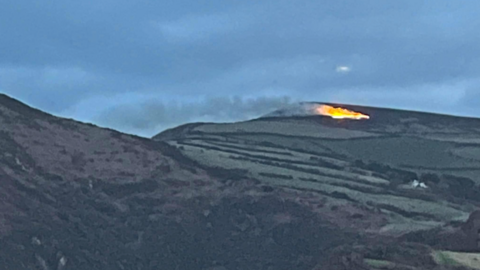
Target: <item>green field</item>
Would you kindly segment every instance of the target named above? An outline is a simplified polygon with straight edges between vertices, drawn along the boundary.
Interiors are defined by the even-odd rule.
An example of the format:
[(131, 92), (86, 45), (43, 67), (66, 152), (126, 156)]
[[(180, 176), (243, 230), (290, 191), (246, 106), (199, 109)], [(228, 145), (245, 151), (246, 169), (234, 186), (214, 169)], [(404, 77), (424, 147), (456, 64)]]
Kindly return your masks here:
[[(246, 176), (260, 181), (265, 184), (283, 189), (315, 193), (326, 198), (333, 204), (350, 204), (379, 210), (386, 215), (388, 222), (380, 231), (393, 234), (436, 227), (452, 220), (465, 220), (477, 204), (470, 201), (461, 201), (468, 197), (474, 201), (476, 194), (468, 194), (469, 189), (462, 188), (461, 183), (473, 182), (480, 183), (480, 146), (476, 144), (459, 144), (463, 135), (470, 140), (478, 134), (466, 124), (437, 116), (428, 118), (429, 122), (422, 123), (421, 117), (415, 117), (416, 124), (411, 124), (391, 118), (374, 123), (340, 122), (337, 127), (333, 121), (323, 125), (311, 118), (264, 119), (246, 122), (227, 124), (199, 124), (176, 131), (178, 136), (169, 136), (168, 142), (181, 150), (183, 154), (207, 167), (247, 171)], [(423, 173), (433, 173), (439, 177), (437, 182), (429, 182), (426, 190), (412, 188), (408, 184)], [(444, 178), (448, 175), (467, 177), (460, 182), (454, 178)], [(357, 166), (358, 161), (376, 166), (370, 167)], [(454, 194), (455, 198), (443, 194)], [(400, 115), (399, 119), (409, 118)], [(436, 119), (441, 122), (430, 122)]]

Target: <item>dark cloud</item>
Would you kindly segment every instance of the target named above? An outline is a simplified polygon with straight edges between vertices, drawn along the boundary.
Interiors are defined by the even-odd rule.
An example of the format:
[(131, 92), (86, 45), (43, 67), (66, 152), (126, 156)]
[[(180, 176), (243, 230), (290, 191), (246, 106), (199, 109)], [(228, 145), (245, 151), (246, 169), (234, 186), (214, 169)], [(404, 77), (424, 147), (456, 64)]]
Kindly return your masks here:
[[(92, 2), (58, 1), (47, 4), (38, 2), (0, 0), (0, 90), (40, 108), (58, 114), (66, 114), (91, 99), (108, 97), (112, 99), (132, 94), (156, 96), (160, 99), (173, 96), (179, 102), (178, 111), (169, 107), (164, 114), (180, 123), (191, 118), (177, 116), (190, 100), (200, 97), (221, 97), (227, 99), (234, 96), (250, 96), (265, 97), (286, 95), (299, 99), (327, 100), (342, 96), (339, 101), (366, 102), (370, 105), (407, 107), (415, 104), (416, 109), (431, 109), (426, 104), (435, 88), (467, 81), (468, 89), (474, 89), (480, 72), (480, 37), (477, 33), (480, 23), (476, 10), (480, 10), (480, 1), (469, 1), (458, 3), (446, 0), (424, 1), (409, 0), (405, 1), (349, 0), (342, 1), (284, 0), (251, 1), (247, 0), (201, 2), (190, 0), (168, 1), (152, 1), (100, 0)], [(457, 98), (466, 88), (452, 88), (450, 97), (445, 90), (441, 95), (444, 101), (458, 100), (459, 105), (472, 103), (469, 98)], [(137, 115), (148, 114), (146, 110), (132, 109)], [(128, 106), (135, 108), (143, 105), (132, 100)], [(212, 118), (225, 119), (218, 110)], [(416, 96), (415, 102), (409, 102), (405, 95)], [(348, 67), (345, 72), (336, 72), (338, 66)], [(148, 123), (138, 123), (139, 127), (152, 128)], [(364, 95), (360, 96), (356, 94), (360, 89)], [(112, 118), (119, 114), (110, 113)]]

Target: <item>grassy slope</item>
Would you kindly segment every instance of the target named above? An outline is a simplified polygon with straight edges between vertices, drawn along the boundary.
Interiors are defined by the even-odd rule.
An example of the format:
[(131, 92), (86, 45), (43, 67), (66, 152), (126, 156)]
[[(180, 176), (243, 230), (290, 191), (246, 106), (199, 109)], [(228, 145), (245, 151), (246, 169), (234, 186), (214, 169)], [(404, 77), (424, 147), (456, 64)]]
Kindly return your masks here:
[[(480, 143), (459, 143), (460, 138), (472, 138), (480, 132), (473, 127), (479, 120), (436, 115), (370, 108), (370, 115), (377, 116), (367, 121), (334, 120), (319, 116), (307, 117), (269, 118), (231, 124), (205, 124), (192, 126), (177, 139), (167, 141), (177, 147), (187, 156), (207, 166), (246, 170), (251, 177), (270, 185), (284, 188), (311, 191), (327, 197), (332, 204), (350, 202), (386, 212), (391, 224), (385, 227), (386, 231), (423, 229), (453, 220), (464, 220), (478, 204), (462, 191), (462, 182), (441, 177), (445, 174), (475, 176), (465, 181), (480, 182), (475, 173), (480, 167)], [(391, 170), (401, 170), (418, 176), (426, 172), (437, 173), (442, 180), (438, 183), (430, 183), (429, 189), (419, 190), (404, 188), (413, 179), (392, 173), (357, 167), (357, 160), (388, 165)], [(161, 140), (161, 134), (155, 138)]]

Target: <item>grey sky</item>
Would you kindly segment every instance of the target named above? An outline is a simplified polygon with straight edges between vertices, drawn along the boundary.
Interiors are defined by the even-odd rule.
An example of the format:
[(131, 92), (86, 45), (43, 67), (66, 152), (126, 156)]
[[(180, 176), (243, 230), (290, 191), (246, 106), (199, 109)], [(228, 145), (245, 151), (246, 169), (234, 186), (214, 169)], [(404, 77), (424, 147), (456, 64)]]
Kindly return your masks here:
[[(98, 124), (148, 137), (165, 128), (192, 121), (233, 121), (254, 117), (294, 101), (330, 101), (480, 116), (480, 19), (478, 15), (480, 1), (418, 0), (391, 1), (371, 0), (302, 1), (264, 0), (260, 1), (230, 0), (196, 1), (192, 0), (158, 1), (137, 0), (53, 1), (0, 0), (0, 91), (48, 112)], [(342, 72), (341, 66), (349, 68)]]

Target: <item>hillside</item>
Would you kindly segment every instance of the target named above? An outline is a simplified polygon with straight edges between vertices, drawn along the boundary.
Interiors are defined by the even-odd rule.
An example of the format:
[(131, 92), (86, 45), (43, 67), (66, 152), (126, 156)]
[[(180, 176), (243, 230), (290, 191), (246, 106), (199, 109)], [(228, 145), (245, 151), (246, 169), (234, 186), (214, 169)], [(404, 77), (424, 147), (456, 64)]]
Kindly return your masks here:
[[(464, 221), (480, 202), (480, 194), (477, 188), (480, 183), (480, 119), (475, 119), (396, 110), (341, 105), (347, 108), (365, 113), (372, 117), (366, 120), (333, 119), (327, 116), (318, 115), (286, 117), (280, 114), (239, 123), (225, 124), (193, 124), (166, 131), (153, 138), (158, 141), (165, 141), (181, 150), (187, 156), (208, 167), (219, 167), (239, 170), (271, 187), (297, 191), (327, 200), (332, 207), (349, 208), (353, 205), (367, 209), (380, 211), (384, 222), (368, 222), (366, 229), (379, 230), (383, 233), (394, 234), (443, 225), (451, 221)], [(414, 179), (424, 183), (428, 188), (411, 188)], [(344, 220), (338, 220), (338, 226), (345, 224)], [(367, 222), (364, 217), (360, 222)], [(334, 221), (339, 217), (335, 214)]]
[[(197, 123), (184, 125), (161, 133), (150, 140), (47, 114), (0, 94), (0, 199), (0, 269), (89, 269), (207, 269), (211, 270), (258, 269), (453, 269), (458, 265), (475, 266), (475, 255), (464, 253), (478, 251), (475, 235), (480, 214), (471, 214), (480, 204), (479, 178), (476, 173), (480, 168), (480, 120), (440, 115), (344, 105), (349, 108), (369, 114), (371, 118), (364, 121), (340, 120), (318, 115), (284, 115), (280, 113), (245, 122), (226, 124)], [(424, 184), (426, 188), (411, 186), (414, 179)]]
[(153, 138), (176, 147), (184, 154), (207, 168), (228, 168), (240, 172), (246, 177), (257, 179), (267, 189), (273, 192), (291, 192), (300, 201), (340, 228), (348, 228), (358, 232), (397, 237), (441, 248), (472, 251), (480, 250), (476, 242), (477, 232), (473, 235), (459, 227), (480, 204), (480, 119), (417, 112), (339, 104), (329, 104), (368, 114), (371, 119), (365, 120), (333, 119), (327, 116), (311, 115), (311, 107), (320, 104), (308, 103), (307, 109), (292, 108), (271, 113), (264, 117), (245, 122), (226, 124), (199, 123), (186, 125), (163, 132)]

